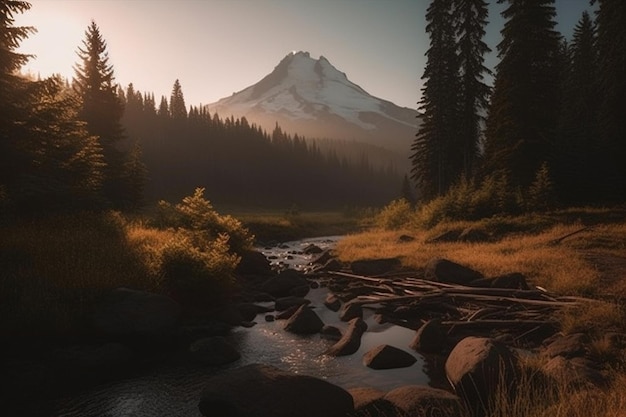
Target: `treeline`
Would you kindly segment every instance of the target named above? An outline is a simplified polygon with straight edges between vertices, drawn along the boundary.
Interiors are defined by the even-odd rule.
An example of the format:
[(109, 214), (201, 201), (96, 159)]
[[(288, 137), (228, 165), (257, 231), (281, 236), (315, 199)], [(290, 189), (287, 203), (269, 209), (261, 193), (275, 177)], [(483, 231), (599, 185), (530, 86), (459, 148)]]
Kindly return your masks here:
[(352, 159), (323, 143), (323, 149), (313, 140), (285, 133), (277, 124), (271, 134), (244, 118), (222, 117), (215, 113), (211, 115), (204, 106), (191, 106), (188, 113), (180, 83), (176, 80), (169, 100), (162, 96), (157, 107), (153, 95), (136, 91), (131, 83), (120, 95), (125, 100), (125, 112), (122, 120), (130, 142), (137, 141), (148, 173), (146, 192), (147, 199), (165, 198), (176, 201), (198, 186), (203, 186), (214, 203), (270, 206), (283, 208), (293, 206), (322, 208), (349, 205), (380, 205), (401, 194), (401, 178), (392, 165), (375, 166), (365, 154), (358, 158)]
[(327, 207), (382, 204), (400, 193), (401, 179), (392, 167), (375, 167), (364, 157), (355, 162), (332, 151), (323, 151), (312, 142), (283, 133), (278, 125), (270, 134), (244, 119), (222, 118), (199, 107), (186, 108), (180, 83), (176, 81), (169, 101), (163, 97), (157, 107), (153, 95), (135, 92), (131, 84), (125, 92), (115, 82), (113, 66), (109, 61), (106, 42), (94, 21), (87, 27), (72, 82), (55, 75), (42, 81), (20, 75), (20, 69), (32, 56), (15, 52), (21, 42), (37, 29), (30, 27), (14, 27), (14, 15), (28, 10), (32, 6), (26, 1), (13, 1), (0, 5), (0, 212), (31, 213), (80, 209), (137, 209), (146, 203), (162, 199), (178, 200), (198, 187), (205, 188), (210, 199), (223, 204), (252, 204), (287, 208), (292, 206)]
[(566, 204), (622, 202), (626, 196), (626, 115), (623, 104), (626, 99), (626, 3), (621, 0), (597, 0), (595, 22), (588, 12), (583, 13), (569, 42), (556, 30), (556, 11), (553, 0), (502, 0), (508, 5), (502, 14), (505, 19), (492, 89), (485, 84), (484, 77), (492, 73), (484, 65), (484, 55), (490, 50), (483, 40), (488, 19), (488, 2), (481, 0), (438, 0), (431, 3), (426, 16), (431, 42), (424, 74), (425, 84), (420, 106), (425, 118), (412, 147), (412, 175), (422, 201), (427, 202), (462, 187), (480, 190), (485, 182), (500, 184), (499, 189), (518, 196), (531, 195), (539, 186), (544, 197)]

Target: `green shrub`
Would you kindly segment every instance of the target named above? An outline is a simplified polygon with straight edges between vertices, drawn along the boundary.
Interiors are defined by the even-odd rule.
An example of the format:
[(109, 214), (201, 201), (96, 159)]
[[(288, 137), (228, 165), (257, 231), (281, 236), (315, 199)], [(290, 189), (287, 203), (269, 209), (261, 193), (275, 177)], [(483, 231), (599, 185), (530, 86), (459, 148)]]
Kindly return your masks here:
[(229, 237), (225, 234), (220, 234), (213, 241), (206, 236), (202, 237), (198, 234), (181, 230), (162, 248), (160, 270), (166, 290), (184, 304), (190, 303), (192, 305), (207, 301), (213, 301), (223, 297), (225, 293), (231, 289), (233, 284), (233, 272), (240, 260), (237, 255), (231, 253), (228, 243)]
[(393, 230), (405, 227), (410, 223), (414, 213), (413, 209), (408, 201), (404, 199), (398, 199), (393, 201), (383, 208), (375, 218), (375, 225), (387, 229)]
[(215, 211), (211, 203), (204, 198), (205, 188), (196, 188), (193, 195), (185, 197), (179, 204), (173, 205), (164, 201), (159, 201), (155, 218), (155, 224), (162, 228), (180, 228), (209, 234), (215, 238), (222, 233), (228, 235), (231, 249), (236, 252), (251, 247), (255, 238), (240, 221), (230, 215), (221, 215)]

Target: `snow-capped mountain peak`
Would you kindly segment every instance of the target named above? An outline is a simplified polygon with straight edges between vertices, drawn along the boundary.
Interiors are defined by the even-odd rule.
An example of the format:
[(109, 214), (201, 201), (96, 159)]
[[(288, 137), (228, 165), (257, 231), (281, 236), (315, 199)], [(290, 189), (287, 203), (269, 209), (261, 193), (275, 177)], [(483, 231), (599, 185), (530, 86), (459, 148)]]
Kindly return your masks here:
[(370, 137), (381, 129), (382, 125), (398, 125), (408, 132), (408, 136), (403, 142), (411, 141), (417, 126), (416, 111), (396, 106), (392, 103), (372, 96), (359, 86), (351, 82), (345, 74), (337, 69), (323, 55), (316, 59), (312, 58), (308, 52), (301, 51), (288, 53), (271, 72), (256, 84), (208, 106), (209, 110), (224, 115), (232, 114), (238, 117), (244, 116), (252, 121), (270, 128), (277, 122), (286, 130), (310, 136), (343, 138), (360, 140), (361, 135), (366, 142), (378, 142)]

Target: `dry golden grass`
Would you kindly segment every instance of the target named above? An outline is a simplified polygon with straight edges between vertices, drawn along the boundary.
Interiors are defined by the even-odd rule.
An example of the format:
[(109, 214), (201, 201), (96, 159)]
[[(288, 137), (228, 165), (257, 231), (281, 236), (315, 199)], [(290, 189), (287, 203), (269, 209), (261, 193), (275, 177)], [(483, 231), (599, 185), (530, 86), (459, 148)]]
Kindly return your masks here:
[[(626, 417), (626, 373), (620, 368), (625, 362), (624, 352), (617, 351), (603, 336), (608, 329), (626, 333), (626, 316), (623, 305), (626, 295), (626, 221), (622, 212), (605, 209), (570, 209), (548, 216), (528, 216), (502, 221), (495, 219), (473, 222), (443, 223), (431, 229), (373, 230), (348, 236), (339, 243), (337, 249), (340, 258), (347, 262), (359, 259), (387, 257), (399, 257), (407, 268), (422, 269), (430, 259), (441, 257), (460, 263), (477, 270), (489, 277), (512, 272), (520, 272), (527, 276), (531, 285), (541, 286), (554, 293), (598, 299), (584, 304), (577, 308), (561, 311), (557, 317), (564, 333), (584, 331), (592, 337), (591, 352), (600, 362), (613, 364), (614, 370), (610, 371), (612, 383), (608, 389), (580, 389), (563, 384), (552, 390), (537, 387), (531, 378), (521, 383), (516, 400), (511, 403), (502, 398), (491, 417)], [(460, 231), (468, 227), (479, 229), (495, 237), (491, 242), (471, 243), (428, 243), (429, 240), (450, 230)], [(540, 367), (539, 358), (528, 360), (526, 366), (536, 370)], [(398, 243), (401, 235), (412, 235), (416, 240), (406, 243)], [(554, 242), (575, 231), (558, 243)]]
[[(595, 295), (600, 285), (600, 270), (587, 260), (580, 248), (589, 248), (589, 241), (610, 241), (608, 253), (620, 253), (619, 245), (626, 240), (626, 224), (615, 228), (604, 226), (575, 235), (558, 244), (552, 244), (554, 240), (581, 229), (581, 224), (559, 224), (535, 234), (515, 233), (494, 242), (468, 243), (457, 242), (428, 243), (428, 240), (447, 230), (453, 230), (470, 224), (455, 223), (440, 226), (435, 230), (406, 230), (392, 231), (374, 230), (348, 236), (340, 242), (337, 249), (341, 258), (347, 262), (359, 259), (383, 257), (398, 257), (402, 259), (405, 266), (420, 269), (431, 259), (441, 257), (463, 264), (481, 272), (486, 276), (493, 276), (513, 272), (520, 272), (526, 275), (532, 284), (544, 287), (550, 291), (561, 294), (587, 296)], [(414, 241), (406, 243), (398, 243), (399, 237), (404, 234), (415, 237)]]

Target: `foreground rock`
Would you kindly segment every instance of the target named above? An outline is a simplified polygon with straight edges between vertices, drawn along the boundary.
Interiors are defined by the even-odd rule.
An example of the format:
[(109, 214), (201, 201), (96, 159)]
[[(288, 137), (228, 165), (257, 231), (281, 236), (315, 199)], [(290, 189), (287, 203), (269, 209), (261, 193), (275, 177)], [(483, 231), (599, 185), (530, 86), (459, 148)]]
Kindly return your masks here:
[(332, 356), (344, 356), (354, 354), (359, 349), (361, 342), (361, 338), (363, 334), (367, 329), (367, 324), (360, 318), (354, 318), (349, 322), (349, 326), (342, 338), (334, 345), (327, 350), (325, 354)]
[(261, 291), (269, 294), (275, 297), (284, 297), (292, 295), (291, 291), (297, 287), (308, 286), (308, 282), (301, 273), (290, 269), (288, 269), (281, 272), (276, 276), (269, 279), (262, 284)]
[(384, 398), (385, 392), (369, 387), (364, 387), (360, 388), (352, 388), (347, 391), (353, 396), (355, 412), (350, 417), (380, 417), (399, 416), (403, 415), (403, 412), (389, 401)]
[(386, 394), (383, 398), (397, 408), (403, 411), (403, 416), (426, 416), (449, 417), (460, 417), (467, 416), (467, 412), (462, 403), (461, 399), (455, 395), (446, 391), (434, 388), (424, 385), (410, 385), (394, 389)]
[(446, 259), (437, 258), (430, 261), (425, 268), (425, 278), (430, 280), (444, 283), (455, 284), (468, 285), (473, 281), (478, 280), (483, 278), (483, 275), (479, 272), (472, 269)]
[(231, 363), (241, 358), (240, 353), (231, 345), (227, 342), (225, 338), (218, 336), (213, 337), (203, 338), (191, 344), (189, 350), (192, 360), (200, 364), (216, 366)]
[(298, 334), (312, 334), (319, 333), (325, 325), (316, 313), (305, 305), (301, 305), (295, 313), (289, 318), (285, 324), (284, 329), (290, 332)]
[(370, 276), (380, 275), (391, 272), (400, 268), (401, 266), (401, 261), (397, 258), (381, 258), (379, 259), (370, 259), (353, 261), (350, 265), (351, 271), (356, 274)]
[(437, 318), (424, 323), (416, 333), (410, 344), (410, 348), (419, 352), (426, 353), (442, 353), (446, 348), (447, 337), (441, 323), (441, 319)]
[(181, 309), (177, 303), (167, 296), (123, 288), (113, 290), (96, 305), (93, 317), (93, 325), (97, 334), (113, 340), (140, 339), (156, 339), (170, 336), (177, 330)]
[(391, 369), (408, 367), (412, 365), (416, 362), (416, 358), (407, 352), (393, 346), (387, 345), (381, 345), (369, 351), (363, 356), (363, 364), (372, 369)]
[[(466, 337), (457, 344), (451, 352), (445, 364), (446, 376), (458, 395), (462, 398), (474, 416), (485, 415), (488, 411), (488, 407), (494, 396), (498, 393), (499, 387), (512, 395), (514, 392), (515, 378), (517, 366), (517, 358), (505, 345), (492, 339), (475, 337)], [(499, 386), (503, 383), (504, 387)]]
[(339, 387), (317, 378), (290, 373), (267, 365), (254, 364), (228, 371), (210, 378), (206, 384), (199, 405), (199, 410), (203, 416), (238, 417), (344, 417), (354, 409), (352, 396), (346, 391)]

